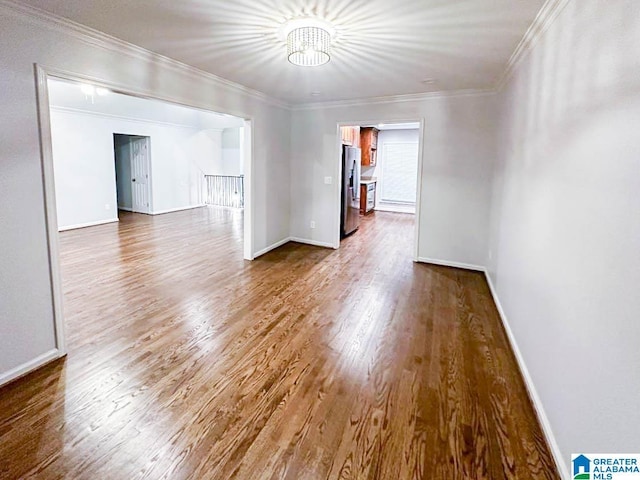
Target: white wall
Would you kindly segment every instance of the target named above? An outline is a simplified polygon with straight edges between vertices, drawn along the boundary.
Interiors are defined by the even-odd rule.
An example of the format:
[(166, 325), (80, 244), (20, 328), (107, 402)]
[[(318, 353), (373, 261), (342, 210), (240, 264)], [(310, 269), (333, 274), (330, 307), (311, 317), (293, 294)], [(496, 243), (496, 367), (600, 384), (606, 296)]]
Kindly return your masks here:
[(222, 140), (222, 129), (208, 129), (197, 131), (190, 136), (187, 148), (188, 153), (192, 162), (206, 175), (213, 175), (217, 170), (217, 165), (221, 162)]
[[(335, 222), (339, 198), (339, 178), (336, 173), (339, 162), (337, 123), (366, 124), (425, 119), (422, 165), (421, 229), (419, 243), (419, 257), (481, 266), (485, 265), (486, 259), (493, 164), (495, 153), (495, 95), (468, 95), (464, 96), (440, 96), (417, 101), (329, 107), (294, 111), (292, 121), (291, 192), (291, 236), (329, 245), (334, 243), (338, 226)], [(324, 184), (324, 176), (334, 177), (333, 185)], [(316, 222), (316, 229), (309, 229), (311, 219)]]
[(161, 60), (140, 49), (124, 46), (119, 47), (112, 41), (88, 32), (80, 27), (72, 29), (17, 12), (14, 8), (0, 3), (0, 30), (3, 34), (0, 49), (0, 195), (0, 334), (0, 383), (33, 365), (44, 355), (56, 349), (45, 215), (34, 72), (34, 63), (99, 79), (117, 88), (211, 110), (253, 119), (253, 150), (254, 208), (253, 251), (257, 252), (289, 236), (289, 209), (290, 201), (289, 176), (290, 112), (269, 100), (169, 61)]
[(51, 111), (52, 141), (57, 203), (58, 223), (62, 229), (85, 224), (117, 219), (116, 183), (114, 157), (114, 133), (150, 137), (151, 187), (152, 195), (149, 213), (155, 213), (202, 205), (204, 201), (204, 173), (198, 164), (212, 164), (215, 157), (214, 149), (220, 143), (206, 141), (210, 138), (210, 132), (195, 129), (88, 113), (60, 110), (53, 107)]
[(242, 142), (241, 143), (242, 127), (235, 127), (233, 128), (225, 128), (222, 133), (221, 159), (218, 167), (219, 175), (238, 176), (243, 174), (243, 168), (241, 148)]
[(490, 274), (567, 466), (572, 452), (635, 452), (640, 444), (638, 401), (640, 397), (640, 135), (640, 3), (636, 0), (572, 0), (521, 64), (501, 95), (500, 159), (496, 176), (492, 221)]
[[(99, 41), (92, 44), (47, 23), (25, 17), (1, 6), (0, 93), (0, 266), (0, 382), (55, 346), (33, 63), (83, 74), (138, 92), (254, 119), (254, 253), (291, 235), (330, 245), (335, 235), (333, 217), (337, 204), (337, 122), (365, 123), (425, 118), (422, 188), (420, 257), (484, 265), (490, 251), (489, 270), (518, 344), (564, 456), (581, 451), (635, 451), (638, 444), (640, 366), (640, 294), (640, 227), (639, 214), (640, 142), (636, 133), (640, 118), (640, 23), (640, 4), (634, 0), (572, 0), (520, 67), (499, 97), (501, 128), (497, 131), (495, 96), (436, 97), (418, 102), (402, 102), (289, 111), (207, 77), (155, 60), (140, 50), (121, 52)], [(493, 189), (491, 240), (487, 245), (490, 190), (496, 138), (500, 147)], [(334, 176), (334, 185), (324, 185), (324, 176)], [(315, 220), (317, 228), (311, 231), (308, 221)]]
[(97, 123), (94, 118), (70, 115), (52, 110), (51, 115), (52, 125), (52, 142), (54, 163), (58, 224), (61, 229), (101, 222), (114, 221), (118, 218), (115, 183), (114, 146), (112, 132), (104, 132), (93, 127)]

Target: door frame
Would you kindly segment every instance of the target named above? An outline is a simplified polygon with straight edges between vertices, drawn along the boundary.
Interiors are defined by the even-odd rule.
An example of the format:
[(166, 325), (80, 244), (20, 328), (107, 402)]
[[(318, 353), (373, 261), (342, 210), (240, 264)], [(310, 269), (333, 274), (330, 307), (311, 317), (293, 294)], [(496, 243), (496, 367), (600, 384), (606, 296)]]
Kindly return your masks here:
[[(152, 173), (151, 150), (151, 138), (148, 136), (130, 135), (129, 141), (130, 145), (130, 159), (129, 157), (130, 165), (130, 170), (132, 174), (131, 184), (132, 194), (132, 212), (137, 213), (150, 214), (152, 210)], [(133, 150), (131, 147), (134, 141), (141, 140), (143, 138), (147, 148), (147, 155), (146, 159), (147, 163), (146, 168), (147, 172), (146, 211), (143, 212), (136, 210), (134, 200), (133, 190), (134, 188), (133, 183), (135, 179), (133, 177)], [(130, 137), (139, 137), (134, 139)]]
[(53, 160), (50, 107), (48, 85), (48, 78), (58, 79), (80, 83), (89, 83), (97, 87), (103, 87), (115, 92), (145, 99), (162, 101), (204, 111), (231, 115), (244, 120), (249, 132), (245, 129), (244, 142), (245, 148), (243, 157), (245, 177), (244, 181), (245, 195), (244, 218), (244, 259), (254, 260), (254, 232), (253, 177), (254, 137), (253, 118), (240, 113), (210, 105), (202, 106), (186, 103), (179, 99), (151, 92), (136, 90), (128, 85), (118, 84), (83, 74), (45, 66), (35, 63), (34, 70), (40, 150), (48, 256), (55, 338), (55, 349), (36, 359), (12, 378), (36, 369), (57, 358), (67, 355), (66, 335), (64, 322), (63, 297), (59, 250), (59, 238)]
[(382, 123), (386, 124), (409, 123), (419, 123), (418, 165), (417, 170), (416, 202), (415, 217), (413, 258), (414, 262), (419, 262), (419, 252), (421, 225), (422, 221), (421, 214), (421, 201), (422, 195), (424, 152), (424, 140), (425, 120), (423, 116), (418, 118), (402, 119), (379, 119), (371, 121), (356, 120), (350, 121), (338, 121), (336, 127), (336, 147), (335, 152), (336, 163), (335, 174), (336, 182), (334, 182), (335, 187), (333, 198), (337, 199), (333, 213), (333, 227), (334, 235), (333, 248), (338, 249), (340, 246), (340, 215), (341, 207), (340, 203), (341, 193), (342, 165), (341, 157), (342, 145), (341, 127), (352, 126), (373, 125)]
[[(114, 138), (114, 156), (116, 156), (115, 147), (115, 135), (127, 137), (130, 144), (135, 139), (145, 139), (147, 144), (148, 158), (148, 178), (147, 201), (148, 206), (145, 212), (135, 210), (133, 203), (133, 185), (130, 185), (131, 190), (132, 202), (131, 207), (120, 207), (118, 200), (119, 190), (116, 176), (116, 196), (115, 203), (118, 209), (121, 210), (150, 215), (153, 215), (153, 196), (152, 192), (153, 188), (153, 173), (152, 175), (153, 165), (151, 161), (151, 137), (148, 135), (143, 135), (135, 133), (113, 132), (112, 134)], [(129, 152), (129, 157), (125, 160), (129, 162), (130, 173), (133, 171), (133, 162), (132, 151), (130, 147)], [(131, 180), (130, 183), (134, 183)]]

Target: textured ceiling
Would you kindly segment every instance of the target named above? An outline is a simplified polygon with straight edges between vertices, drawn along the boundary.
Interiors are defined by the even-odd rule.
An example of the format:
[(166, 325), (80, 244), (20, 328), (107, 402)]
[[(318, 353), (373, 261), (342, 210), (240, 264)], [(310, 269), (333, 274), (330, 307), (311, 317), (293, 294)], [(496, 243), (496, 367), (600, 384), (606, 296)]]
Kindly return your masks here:
[[(509, 58), (542, 7), (544, 0), (277, 0), (270, 2), (259, 0), (108, 0), (21, 0), (20, 2), (67, 18), (150, 50), (291, 103), (303, 103), (438, 91), (493, 88), (506, 68)], [(285, 44), (278, 34), (285, 20), (305, 15), (317, 16), (331, 22), (336, 29), (331, 62), (321, 67), (310, 68), (296, 67), (287, 61)], [(423, 84), (424, 79), (434, 79), (433, 83)], [(320, 92), (320, 96), (311, 96), (311, 92)]]

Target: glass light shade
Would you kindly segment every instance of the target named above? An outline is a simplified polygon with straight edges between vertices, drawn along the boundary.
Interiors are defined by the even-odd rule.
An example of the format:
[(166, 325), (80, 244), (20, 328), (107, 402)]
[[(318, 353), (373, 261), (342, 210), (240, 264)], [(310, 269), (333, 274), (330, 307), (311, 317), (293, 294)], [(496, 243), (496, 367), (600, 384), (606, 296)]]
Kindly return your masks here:
[(80, 89), (82, 93), (88, 96), (92, 96), (96, 93), (95, 88), (93, 85), (87, 84), (80, 84)]
[(287, 39), (288, 58), (291, 63), (300, 66), (317, 66), (325, 64), (330, 60), (330, 56), (329, 52), (331, 36), (329, 32), (323, 28), (312, 26), (295, 28), (288, 34)]

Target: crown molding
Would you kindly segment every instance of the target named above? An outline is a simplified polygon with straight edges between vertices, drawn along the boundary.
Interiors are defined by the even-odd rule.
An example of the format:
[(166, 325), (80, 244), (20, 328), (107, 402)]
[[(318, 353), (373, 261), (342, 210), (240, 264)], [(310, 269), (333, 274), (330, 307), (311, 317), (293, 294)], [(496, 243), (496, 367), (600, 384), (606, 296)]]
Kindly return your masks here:
[(70, 36), (86, 44), (111, 51), (157, 65), (194, 78), (211, 82), (234, 92), (248, 96), (268, 104), (289, 110), (290, 104), (259, 91), (231, 81), (189, 65), (138, 46), (60, 16), (26, 5), (10, 0), (0, 0), (0, 6), (26, 18), (39, 25)]
[(392, 103), (417, 102), (430, 99), (445, 97), (472, 96), (477, 96), (492, 95), (497, 92), (493, 89), (466, 89), (462, 90), (446, 90), (433, 92), (413, 94), (408, 94), (374, 97), (370, 97), (358, 99), (345, 100), (321, 102), (302, 104), (295, 104), (290, 107), (293, 111), (304, 110), (310, 110), (326, 108), (336, 108), (362, 106)]
[[(81, 108), (50, 105), (50, 110), (55, 112), (71, 114), (91, 116), (94, 117), (128, 121), (128, 122), (154, 125), (193, 130), (204, 131), (202, 130), (211, 131), (222, 132), (225, 128), (204, 128), (196, 126), (176, 123), (159, 121), (133, 117), (122, 115), (106, 113), (96, 111), (86, 110)], [(235, 127), (227, 127), (231, 129)]]
[(156, 53), (70, 20), (33, 7), (21, 4), (13, 0), (0, 0), (0, 5), (43, 26), (73, 37), (87, 44), (142, 60), (200, 80), (206, 80), (234, 92), (242, 94), (276, 107), (295, 111), (408, 102), (413, 102), (442, 97), (492, 95), (501, 91), (512, 76), (520, 62), (527, 56), (545, 32), (571, 0), (547, 0), (510, 57), (505, 70), (501, 75), (493, 88), (442, 91), (425, 93), (396, 95), (344, 100), (296, 104), (289, 103), (253, 89)]
[(542, 36), (571, 0), (547, 0), (538, 13), (536, 17), (522, 39), (516, 47), (509, 60), (505, 70), (499, 79), (495, 88), (496, 92), (500, 92), (514, 73), (516, 69), (521, 62), (531, 51), (538, 42)]

